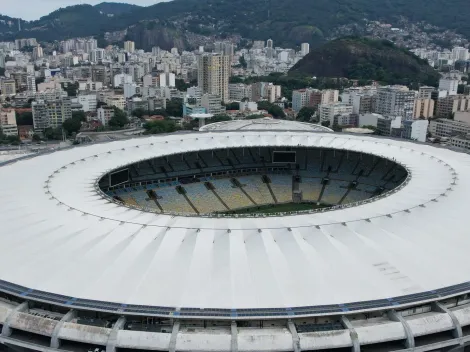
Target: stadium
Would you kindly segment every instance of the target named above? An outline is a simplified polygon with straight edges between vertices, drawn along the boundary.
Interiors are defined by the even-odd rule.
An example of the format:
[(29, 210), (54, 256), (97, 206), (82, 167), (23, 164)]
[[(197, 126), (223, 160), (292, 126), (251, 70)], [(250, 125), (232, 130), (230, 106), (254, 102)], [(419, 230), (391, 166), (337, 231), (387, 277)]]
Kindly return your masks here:
[(401, 140), (317, 131), (218, 131), (171, 134), (90, 145), (5, 163), (0, 169), (0, 315), (0, 343), (12, 350), (64, 351), (463, 351), (470, 342), (470, 296), (467, 205), (470, 194), (470, 156), (456, 151)]

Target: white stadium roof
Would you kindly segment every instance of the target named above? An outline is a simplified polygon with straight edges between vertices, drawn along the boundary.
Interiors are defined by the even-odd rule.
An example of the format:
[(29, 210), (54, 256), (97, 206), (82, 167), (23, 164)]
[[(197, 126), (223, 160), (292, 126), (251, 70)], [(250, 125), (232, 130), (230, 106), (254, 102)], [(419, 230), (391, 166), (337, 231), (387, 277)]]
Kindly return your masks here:
[[(469, 281), (468, 203), (470, 199), (470, 155), (426, 145), (373, 137), (324, 133), (288, 132), (249, 132), (181, 134), (143, 138), (75, 148), (22, 161), (0, 168), (0, 240), (2, 251), (0, 258), (0, 288), (13, 284), (22, 286), (9, 290), (25, 297), (34, 297), (36, 290), (56, 294), (55, 301), (70, 306), (80, 299), (144, 306), (236, 309), (305, 307), (331, 305), (347, 310), (352, 301), (361, 309), (357, 302), (383, 300), (381, 304), (392, 306), (423, 300), (438, 294), (444, 296), (470, 289), (466, 285), (456, 286)], [(102, 197), (95, 189), (97, 178), (120, 166), (167, 154), (199, 150), (243, 146), (306, 146), (354, 150), (395, 159), (412, 173), (406, 186), (385, 198), (359, 206), (326, 212), (278, 217), (234, 218), (183, 217), (143, 212), (118, 205)], [(407, 300), (395, 299), (406, 295)], [(454, 288), (436, 291), (449, 286)]]
[(210, 132), (211, 131), (249, 131), (247, 130), (255, 131), (300, 131), (323, 132), (333, 132), (330, 128), (321, 125), (302, 122), (287, 120), (274, 119), (267, 117), (268, 118), (235, 120), (219, 122), (206, 125), (200, 128), (200, 131)]

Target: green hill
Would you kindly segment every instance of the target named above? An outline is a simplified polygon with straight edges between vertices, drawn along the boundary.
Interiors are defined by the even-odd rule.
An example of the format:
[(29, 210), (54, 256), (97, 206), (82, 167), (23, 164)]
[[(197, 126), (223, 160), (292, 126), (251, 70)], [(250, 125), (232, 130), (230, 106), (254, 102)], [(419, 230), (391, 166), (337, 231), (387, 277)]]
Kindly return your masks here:
[(105, 3), (95, 6), (85, 5), (73, 6), (58, 10), (38, 20), (22, 24), (22, 33), (17, 33), (17, 26), (11, 27), (11, 31), (0, 32), (0, 40), (13, 39), (18, 36), (27, 37), (35, 37), (39, 40), (48, 41), (59, 40), (67, 38), (102, 34), (107, 31), (123, 30), (131, 26), (135, 26), (144, 21), (158, 20), (174, 24), (175, 30), (183, 32), (224, 37), (228, 35), (237, 34), (245, 38), (262, 40), (273, 39), (276, 46), (292, 47), (308, 41), (313, 46), (323, 43), (330, 32), (342, 25), (362, 23), (363, 19), (379, 20), (395, 24), (402, 16), (413, 22), (424, 21), (440, 27), (455, 30), (470, 38), (470, 22), (467, 17), (470, 10), (470, 0), (450, 0), (446, 1), (430, 0), (313, 0), (265, 0), (261, 1), (243, 0), (175, 0), (167, 2), (163, 2), (147, 7), (140, 7), (111, 3)]
[(311, 52), (301, 60), (290, 70), (289, 75), (294, 76), (298, 75), (302, 76), (333, 77), (345, 77), (351, 79), (375, 80), (391, 84), (404, 84), (419, 83), (427, 85), (436, 85), (439, 75), (426, 61), (419, 58), (405, 49), (399, 48), (389, 41), (375, 40), (350, 37), (352, 38), (343, 38), (329, 42)]

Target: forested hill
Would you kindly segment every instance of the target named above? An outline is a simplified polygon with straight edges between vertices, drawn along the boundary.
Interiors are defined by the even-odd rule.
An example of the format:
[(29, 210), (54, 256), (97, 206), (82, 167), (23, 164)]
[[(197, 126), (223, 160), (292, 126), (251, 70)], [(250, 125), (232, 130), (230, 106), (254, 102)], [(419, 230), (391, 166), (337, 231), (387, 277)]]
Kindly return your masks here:
[(98, 35), (107, 31), (121, 30), (130, 26), (147, 25), (144, 21), (159, 20), (174, 24), (176, 31), (208, 35), (216, 35), (220, 36), (236, 34), (252, 39), (274, 39), (275, 45), (292, 47), (302, 42), (314, 44), (323, 42), (330, 32), (341, 25), (361, 22), (364, 18), (395, 23), (402, 16), (414, 22), (424, 21), (443, 28), (454, 29), (470, 38), (470, 22), (468, 18), (470, 11), (470, 1), (463, 0), (306, 0), (174, 0), (146, 7), (138, 7), (109, 3), (95, 6), (81, 5), (58, 10), (38, 20), (24, 25), (22, 33), (0, 33), (0, 39), (10, 39), (15, 36), (32, 37), (47, 41), (90, 35)]
[(389, 41), (372, 40), (363, 38), (343, 38), (326, 43), (321, 47), (312, 51), (295, 65), (288, 74), (293, 75), (304, 75), (322, 77), (345, 77), (351, 79), (375, 80), (391, 84), (404, 84), (419, 83), (427, 85), (436, 85), (439, 75), (426, 61), (419, 58), (408, 51), (397, 47)]

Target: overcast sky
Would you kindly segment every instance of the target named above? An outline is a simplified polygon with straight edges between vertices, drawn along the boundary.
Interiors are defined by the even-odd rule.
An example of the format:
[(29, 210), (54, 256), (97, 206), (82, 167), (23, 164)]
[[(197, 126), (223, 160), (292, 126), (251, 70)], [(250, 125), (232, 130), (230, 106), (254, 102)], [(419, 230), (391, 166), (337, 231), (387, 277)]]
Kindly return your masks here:
[[(0, 0), (1, 7), (0, 8), (0, 14), (12, 17), (25, 19), (26, 20), (36, 20), (45, 15), (61, 7), (85, 3), (94, 5), (106, 1), (104, 0)], [(157, 0), (129, 0), (125, 1), (121, 0), (109, 0), (109, 2), (122, 2), (134, 4), (142, 6), (148, 6), (161, 1)]]

